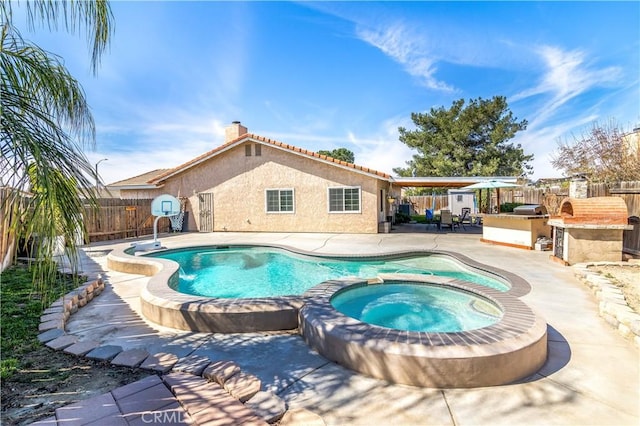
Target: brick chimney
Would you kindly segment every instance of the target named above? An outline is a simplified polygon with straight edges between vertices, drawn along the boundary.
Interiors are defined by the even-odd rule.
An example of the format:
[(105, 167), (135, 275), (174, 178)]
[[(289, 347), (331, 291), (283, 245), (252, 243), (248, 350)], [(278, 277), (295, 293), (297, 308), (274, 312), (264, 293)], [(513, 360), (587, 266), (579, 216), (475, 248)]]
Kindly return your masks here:
[(245, 134), (249, 132), (246, 127), (242, 125), (240, 121), (233, 121), (230, 126), (226, 127), (225, 132), (225, 142), (229, 142), (236, 139)]

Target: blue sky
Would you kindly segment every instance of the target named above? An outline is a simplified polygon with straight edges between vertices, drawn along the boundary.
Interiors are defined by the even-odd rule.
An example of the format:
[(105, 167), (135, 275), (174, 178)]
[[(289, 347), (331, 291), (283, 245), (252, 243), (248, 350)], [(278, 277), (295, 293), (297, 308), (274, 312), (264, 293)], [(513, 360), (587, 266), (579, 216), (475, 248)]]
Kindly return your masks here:
[(238, 119), (254, 133), (314, 151), (346, 147), (354, 152), (357, 164), (391, 173), (393, 167), (403, 167), (414, 152), (397, 140), (399, 126), (412, 128), (411, 113), (449, 106), (454, 100), (506, 96), (513, 115), (530, 123), (513, 141), (535, 156), (533, 178), (561, 176), (549, 164), (549, 155), (556, 149), (558, 141), (581, 135), (596, 119), (603, 123), (614, 118), (626, 131), (640, 125), (640, 2), (150, 2), (113, 2), (115, 33), (108, 52), (104, 55), (97, 77), (90, 72), (89, 53), (85, 37), (42, 31), (31, 33), (17, 20), (24, 36), (61, 57), (84, 88), (97, 125), (97, 149), (86, 154), (93, 163), (105, 157), (98, 170), (107, 184), (155, 169), (176, 166), (223, 143), (225, 126)]

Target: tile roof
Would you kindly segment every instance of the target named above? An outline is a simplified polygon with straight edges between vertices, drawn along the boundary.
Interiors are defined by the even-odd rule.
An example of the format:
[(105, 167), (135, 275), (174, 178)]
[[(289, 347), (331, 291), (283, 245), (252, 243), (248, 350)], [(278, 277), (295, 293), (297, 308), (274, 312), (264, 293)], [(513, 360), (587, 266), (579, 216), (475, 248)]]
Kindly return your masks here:
[(156, 184), (172, 176), (188, 169), (214, 156), (246, 141), (250, 140), (267, 144), (325, 162), (335, 163), (337, 165), (376, 176), (385, 179), (391, 179), (390, 175), (379, 171), (340, 160), (324, 155), (277, 141), (261, 136), (249, 133), (247, 133), (237, 138), (215, 148), (191, 160), (180, 165), (173, 169), (170, 169), (149, 179), (146, 183)]
[(148, 185), (149, 181), (155, 177), (159, 175), (163, 174), (173, 169), (157, 169), (144, 173), (140, 175), (129, 178), (106, 185), (109, 187), (131, 186), (136, 185)]

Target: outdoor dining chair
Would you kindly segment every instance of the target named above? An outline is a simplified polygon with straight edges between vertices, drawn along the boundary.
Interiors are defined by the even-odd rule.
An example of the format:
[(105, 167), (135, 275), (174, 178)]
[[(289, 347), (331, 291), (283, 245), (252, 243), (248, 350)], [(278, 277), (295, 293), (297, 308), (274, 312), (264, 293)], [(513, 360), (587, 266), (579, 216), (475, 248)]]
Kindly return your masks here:
[(458, 224), (463, 227), (463, 228), (466, 232), (466, 229), (465, 225), (467, 225), (471, 226), (472, 222), (470, 213), (470, 209), (466, 208), (464, 208), (463, 207), (461, 216), (459, 217)]
[(452, 214), (450, 210), (441, 210), (440, 219), (439, 229), (441, 229), (444, 227), (448, 227), (452, 229), (450, 230), (454, 230), (454, 225), (453, 218)]

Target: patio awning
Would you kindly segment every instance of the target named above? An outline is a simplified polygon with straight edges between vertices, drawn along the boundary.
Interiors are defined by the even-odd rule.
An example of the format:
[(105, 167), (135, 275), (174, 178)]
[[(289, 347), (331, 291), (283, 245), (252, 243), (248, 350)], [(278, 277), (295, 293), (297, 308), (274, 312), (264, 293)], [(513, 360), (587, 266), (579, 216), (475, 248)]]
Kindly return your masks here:
[(481, 182), (492, 181), (498, 181), (516, 185), (518, 177), (492, 176), (475, 176), (471, 177), (392, 177), (391, 182), (394, 186), (405, 187), (418, 187), (441, 188), (460, 188)]

